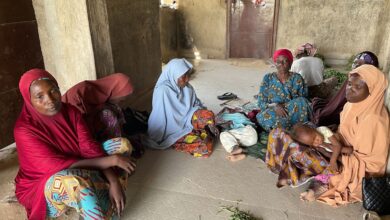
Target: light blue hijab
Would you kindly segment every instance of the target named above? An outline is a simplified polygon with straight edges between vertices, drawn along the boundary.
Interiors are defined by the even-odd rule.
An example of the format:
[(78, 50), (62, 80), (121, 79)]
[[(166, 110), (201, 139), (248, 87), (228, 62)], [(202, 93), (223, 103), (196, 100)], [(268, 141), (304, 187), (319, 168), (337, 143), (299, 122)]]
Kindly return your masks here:
[(153, 91), (152, 111), (148, 121), (148, 137), (147, 146), (157, 149), (167, 149), (179, 139), (193, 130), (193, 127), (191, 121), (194, 112), (201, 107), (201, 103), (197, 97), (193, 88), (189, 83), (184, 88), (180, 88), (177, 84), (178, 79), (193, 67), (191, 63), (184, 59), (172, 59), (165, 67), (160, 76)]

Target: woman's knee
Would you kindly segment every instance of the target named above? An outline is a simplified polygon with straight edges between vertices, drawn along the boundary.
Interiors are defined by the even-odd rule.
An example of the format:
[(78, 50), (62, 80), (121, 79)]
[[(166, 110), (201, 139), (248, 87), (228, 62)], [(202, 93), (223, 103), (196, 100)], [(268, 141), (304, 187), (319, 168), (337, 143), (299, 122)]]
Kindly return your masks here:
[(246, 126), (244, 131), (245, 131), (247, 138), (245, 140), (245, 145), (247, 146), (251, 146), (257, 143), (258, 139), (258, 135), (257, 132), (252, 126), (248, 125), (249, 126)]
[[(87, 188), (91, 187), (87, 179), (90, 179), (90, 175), (89, 171), (85, 170), (73, 169), (67, 169), (59, 172), (50, 177), (46, 183), (45, 190), (45, 194), (46, 198), (51, 198), (52, 202), (62, 203), (67, 204), (70, 202), (78, 200), (80, 195), (76, 193), (77, 189), (83, 188)], [(67, 195), (67, 200), (63, 200), (63, 197), (53, 196), (49, 196), (54, 194), (63, 195)]]

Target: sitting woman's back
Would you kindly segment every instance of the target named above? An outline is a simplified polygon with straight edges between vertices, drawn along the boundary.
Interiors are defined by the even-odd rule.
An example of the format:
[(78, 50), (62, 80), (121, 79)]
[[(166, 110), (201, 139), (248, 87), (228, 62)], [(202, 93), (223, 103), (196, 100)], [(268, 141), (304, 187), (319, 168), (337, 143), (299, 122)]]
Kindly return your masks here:
[(62, 101), (70, 104), (77, 108), (84, 116), (89, 128), (96, 139), (101, 142), (117, 137), (123, 137), (122, 127), (125, 122), (122, 110), (117, 104), (133, 92), (133, 86), (129, 77), (121, 73), (116, 73), (96, 80), (88, 80), (78, 83), (67, 91), (62, 97)]

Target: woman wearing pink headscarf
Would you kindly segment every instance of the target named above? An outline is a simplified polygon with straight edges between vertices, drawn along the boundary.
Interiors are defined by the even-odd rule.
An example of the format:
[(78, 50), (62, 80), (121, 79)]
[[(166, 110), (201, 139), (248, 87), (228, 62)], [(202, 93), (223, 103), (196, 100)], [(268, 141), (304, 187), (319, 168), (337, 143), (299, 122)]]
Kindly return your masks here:
[(120, 102), (126, 99), (129, 95), (133, 93), (133, 86), (129, 77), (122, 73), (117, 73), (95, 80), (88, 80), (78, 83), (67, 91), (62, 97), (62, 101), (70, 104), (77, 108), (83, 115), (92, 133), (98, 141), (102, 142), (115, 137), (123, 137), (122, 127), (125, 122), (124, 116), (122, 110), (119, 105)]
[(309, 120), (310, 112), (310, 108), (308, 100), (306, 98), (308, 94), (306, 85), (301, 75), (290, 71), (290, 68), (293, 61), (293, 55), (288, 49), (280, 49), (274, 52), (273, 58), (278, 72), (269, 73), (264, 76), (258, 96), (258, 104), (261, 110), (256, 117), (259, 124), (264, 130), (269, 131), (276, 127), (289, 128), (297, 122), (305, 122)]
[[(70, 207), (74, 208), (85, 218), (92, 218), (99, 219), (110, 218), (113, 214), (112, 206), (116, 208), (117, 214), (121, 214), (124, 208), (125, 196), (123, 192), (127, 175), (117, 175), (110, 167), (118, 167), (129, 173), (133, 172), (135, 166), (128, 157), (117, 155), (118, 152), (109, 152), (110, 156), (104, 151), (101, 145), (92, 138), (80, 112), (72, 106), (61, 102), (61, 95), (56, 79), (46, 71), (38, 69), (33, 69), (23, 74), (19, 83), (19, 88), (24, 101), (23, 107), (14, 129), (14, 135), (17, 148), (20, 167), (15, 180), (16, 188), (15, 193), (18, 200), (25, 208), (29, 220), (40, 220), (57, 217), (64, 213)], [(123, 141), (119, 151), (125, 152), (129, 145), (128, 141)]]

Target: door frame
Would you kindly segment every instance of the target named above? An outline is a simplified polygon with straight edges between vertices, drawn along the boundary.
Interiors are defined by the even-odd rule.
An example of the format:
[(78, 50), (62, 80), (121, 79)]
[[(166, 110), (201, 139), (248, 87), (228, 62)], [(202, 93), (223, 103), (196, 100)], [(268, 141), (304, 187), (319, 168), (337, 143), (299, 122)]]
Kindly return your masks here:
[[(272, 39), (269, 54), (271, 54), (271, 57), (276, 48), (277, 31), (278, 23), (280, 0), (275, 0), (274, 9), (273, 23), (272, 32)], [(229, 59), (230, 57), (230, 30), (231, 14), (230, 16), (231, 8), (231, 4), (232, 0), (227, 0), (226, 3), (227, 4), (226, 11), (226, 48), (225, 59)]]

